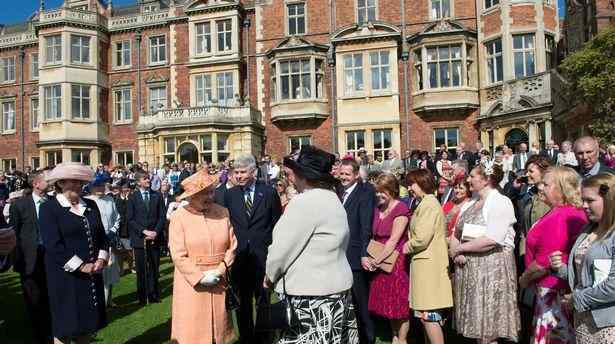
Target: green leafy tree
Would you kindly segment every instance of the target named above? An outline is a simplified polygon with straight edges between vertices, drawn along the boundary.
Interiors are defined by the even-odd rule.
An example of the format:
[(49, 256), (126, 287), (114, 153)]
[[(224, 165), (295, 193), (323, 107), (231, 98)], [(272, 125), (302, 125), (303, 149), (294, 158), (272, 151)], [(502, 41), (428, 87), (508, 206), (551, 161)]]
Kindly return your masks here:
[(615, 142), (615, 26), (602, 31), (592, 39), (580, 50), (566, 57), (559, 68), (562, 74), (567, 81), (567, 93), (571, 99), (587, 104), (592, 114), (592, 120), (589, 127), (593, 134), (604, 142)]

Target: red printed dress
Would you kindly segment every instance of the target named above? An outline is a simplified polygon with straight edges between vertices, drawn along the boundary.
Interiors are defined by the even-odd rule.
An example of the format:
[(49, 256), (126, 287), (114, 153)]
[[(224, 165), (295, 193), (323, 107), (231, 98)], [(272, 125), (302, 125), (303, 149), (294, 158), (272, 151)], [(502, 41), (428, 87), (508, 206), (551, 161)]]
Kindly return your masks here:
[[(408, 239), (405, 231), (396, 246), (399, 256), (391, 273), (387, 273), (382, 270), (376, 271), (371, 283), (370, 288), (368, 308), (370, 312), (379, 316), (389, 319), (408, 319), (409, 315), (409, 305), (407, 295), (409, 295), (410, 282), (409, 277), (409, 265), (405, 255), (401, 251)], [(390, 238), (393, 224), (395, 218), (401, 216), (409, 216), (409, 210), (407, 205), (400, 201), (386, 217), (381, 218), (381, 211), (377, 208), (375, 209), (373, 223), (373, 239), (381, 243), (385, 243)]]

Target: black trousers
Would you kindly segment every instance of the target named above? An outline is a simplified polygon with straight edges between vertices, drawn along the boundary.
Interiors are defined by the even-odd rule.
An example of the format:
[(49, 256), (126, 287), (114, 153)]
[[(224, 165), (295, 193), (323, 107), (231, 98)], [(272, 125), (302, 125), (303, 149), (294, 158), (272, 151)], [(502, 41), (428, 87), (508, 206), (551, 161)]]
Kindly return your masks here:
[(240, 307), (237, 311), (240, 340), (240, 344), (253, 344), (266, 343), (268, 334), (255, 332), (254, 327), (254, 306), (255, 302), (269, 302), (269, 293), (263, 288), (263, 284), (265, 273), (265, 267), (264, 262), (253, 254), (245, 253), (241, 253), (237, 255), (232, 268), (232, 279), (240, 300)]
[(352, 291), (353, 301), (355, 308), (355, 312), (357, 320), (359, 333), (360, 344), (371, 344), (375, 343), (375, 334), (373, 322), (368, 311), (369, 291), (369, 277), (367, 271), (357, 270), (353, 272), (353, 284)]
[(32, 326), (34, 343), (41, 344), (46, 344), (53, 343), (53, 338), (51, 326), (51, 317), (47, 284), (44, 260), (44, 252), (40, 247), (37, 254), (37, 260), (33, 271), (30, 275), (21, 274), (20, 277), (26, 308), (26, 310)]
[(159, 277), (160, 251), (160, 247), (156, 245), (148, 245), (147, 250), (147, 267), (146, 264), (146, 249), (142, 248), (134, 248), (134, 253), (137, 276), (137, 290), (139, 302), (144, 303), (148, 300), (152, 302), (156, 302), (160, 300), (159, 289), (159, 285), (158, 281)]

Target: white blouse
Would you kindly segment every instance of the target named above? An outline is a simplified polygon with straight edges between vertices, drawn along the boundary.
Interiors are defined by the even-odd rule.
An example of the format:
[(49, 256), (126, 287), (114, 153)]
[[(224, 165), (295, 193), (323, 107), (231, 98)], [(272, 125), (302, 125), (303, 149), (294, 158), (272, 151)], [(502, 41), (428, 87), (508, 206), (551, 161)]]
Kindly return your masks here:
[(516, 219), (513, 205), (509, 198), (503, 195), (498, 191), (494, 189), (488, 194), (482, 209), (483, 215), (486, 222), (486, 237), (490, 238), (500, 245), (512, 248), (515, 246), (514, 242), (515, 232), (513, 226), (516, 222)]

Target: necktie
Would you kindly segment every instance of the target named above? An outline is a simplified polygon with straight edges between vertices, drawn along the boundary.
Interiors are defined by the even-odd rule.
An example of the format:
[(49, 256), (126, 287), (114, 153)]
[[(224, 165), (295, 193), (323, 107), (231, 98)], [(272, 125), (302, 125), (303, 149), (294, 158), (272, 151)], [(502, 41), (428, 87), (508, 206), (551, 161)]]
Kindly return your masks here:
[(144, 201), (145, 206), (147, 211), (149, 212), (149, 205), (150, 197), (149, 199), (149, 194), (146, 190), (143, 195)]
[(349, 191), (347, 190), (343, 193), (342, 200), (342, 204), (346, 204), (345, 203), (349, 194)]
[(245, 192), (245, 202), (246, 212), (249, 218), (250, 216), (251, 218), (253, 207), (253, 205), (249, 189), (246, 189)]

